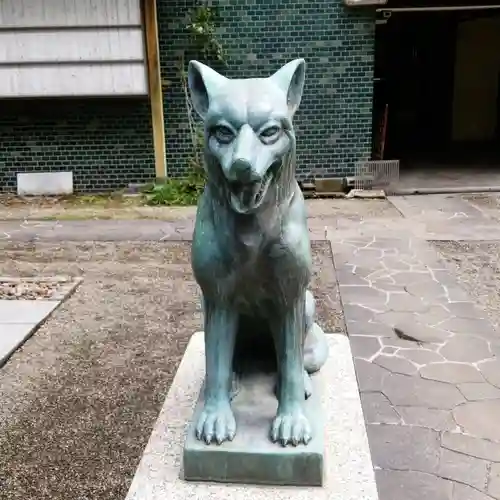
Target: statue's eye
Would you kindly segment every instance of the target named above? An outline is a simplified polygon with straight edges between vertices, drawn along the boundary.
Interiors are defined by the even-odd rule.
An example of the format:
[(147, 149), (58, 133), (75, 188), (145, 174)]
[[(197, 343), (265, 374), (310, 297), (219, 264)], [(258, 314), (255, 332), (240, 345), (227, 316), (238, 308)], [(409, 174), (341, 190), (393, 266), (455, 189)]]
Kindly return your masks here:
[(267, 138), (271, 138), (278, 134), (280, 132), (280, 128), (276, 126), (272, 126), (265, 129), (260, 133), (261, 137)]
[(226, 143), (231, 142), (234, 136), (234, 134), (232, 130), (228, 127), (222, 125), (215, 127), (213, 130), (213, 134), (219, 142)]

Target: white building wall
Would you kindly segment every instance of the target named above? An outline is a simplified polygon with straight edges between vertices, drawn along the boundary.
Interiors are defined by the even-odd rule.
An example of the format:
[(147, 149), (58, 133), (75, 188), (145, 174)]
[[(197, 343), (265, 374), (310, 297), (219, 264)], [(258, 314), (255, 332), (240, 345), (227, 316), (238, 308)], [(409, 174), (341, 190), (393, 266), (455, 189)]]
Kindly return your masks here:
[(116, 26), (141, 25), (140, 0), (0, 0), (0, 27), (48, 27), (101, 26)]
[(0, 97), (86, 96), (127, 95), (147, 95), (146, 59), (140, 5), (140, 0), (0, 0)]

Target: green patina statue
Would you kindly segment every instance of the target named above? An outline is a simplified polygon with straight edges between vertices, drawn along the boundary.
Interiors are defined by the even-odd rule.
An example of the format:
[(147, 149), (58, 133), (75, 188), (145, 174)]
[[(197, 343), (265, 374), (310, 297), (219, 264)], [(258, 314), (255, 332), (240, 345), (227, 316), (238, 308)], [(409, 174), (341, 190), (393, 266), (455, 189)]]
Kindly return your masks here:
[(199, 203), (192, 246), (192, 268), (203, 295), (206, 368), (204, 409), (195, 425), (197, 438), (207, 443), (221, 443), (234, 438), (237, 426), (231, 407), (231, 399), (237, 390), (239, 378), (249, 369), (264, 370), (265, 360), (272, 362), (278, 375), (276, 387), (278, 410), (270, 429), (270, 440), (284, 445), (308, 444), (312, 437), (311, 425), (304, 412), (305, 399), (312, 393), (309, 374), (319, 370), (327, 359), (328, 349), (324, 333), (314, 321), (314, 298), (308, 289), (312, 265), (304, 199), (295, 178), (295, 156), (296, 146), (292, 118), (301, 101), (305, 75), (305, 61), (298, 59), (287, 64), (269, 78), (229, 79), (197, 61), (189, 62), (188, 79), (193, 107), (205, 123), (205, 163), (207, 183)]

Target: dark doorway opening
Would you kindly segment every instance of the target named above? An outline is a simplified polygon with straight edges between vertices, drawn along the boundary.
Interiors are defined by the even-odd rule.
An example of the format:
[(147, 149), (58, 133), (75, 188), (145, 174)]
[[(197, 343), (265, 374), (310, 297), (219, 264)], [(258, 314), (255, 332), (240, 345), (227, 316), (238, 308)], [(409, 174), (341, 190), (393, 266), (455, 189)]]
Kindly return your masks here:
[(374, 159), (380, 158), (382, 150), (384, 159), (400, 159), (401, 174), (411, 169), (431, 170), (494, 166), (500, 170), (500, 9), (484, 11), (430, 11), (392, 12), (380, 17), (377, 23), (375, 65), (374, 104)]

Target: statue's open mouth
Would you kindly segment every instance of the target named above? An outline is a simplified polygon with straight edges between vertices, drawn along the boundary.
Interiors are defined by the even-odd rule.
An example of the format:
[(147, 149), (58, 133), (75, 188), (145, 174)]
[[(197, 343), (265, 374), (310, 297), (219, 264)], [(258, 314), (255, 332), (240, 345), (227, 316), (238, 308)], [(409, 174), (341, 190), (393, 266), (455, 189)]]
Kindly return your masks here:
[(259, 208), (263, 202), (277, 169), (274, 164), (267, 170), (267, 171), (263, 178), (259, 181), (246, 183), (236, 182), (232, 182), (229, 184), (231, 205), (236, 212), (243, 214), (253, 211)]

